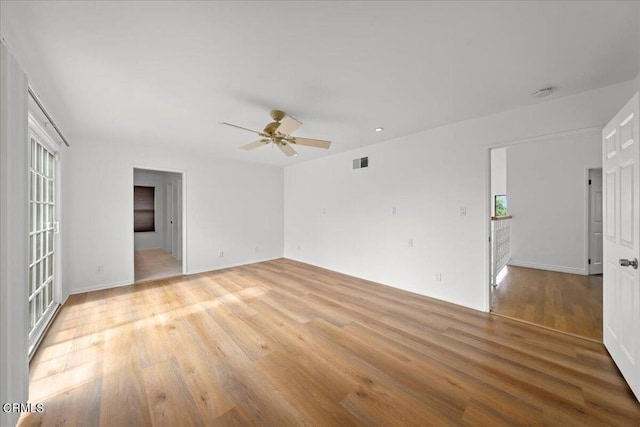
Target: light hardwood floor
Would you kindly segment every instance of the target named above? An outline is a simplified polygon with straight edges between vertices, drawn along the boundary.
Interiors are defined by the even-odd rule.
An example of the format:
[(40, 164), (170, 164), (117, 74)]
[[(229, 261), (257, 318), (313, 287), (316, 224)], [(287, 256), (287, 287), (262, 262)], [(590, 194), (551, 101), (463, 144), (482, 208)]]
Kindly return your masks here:
[(134, 255), (135, 259), (135, 281), (137, 282), (174, 276), (182, 274), (182, 262), (173, 258), (172, 254), (162, 249), (147, 249), (143, 250), (136, 250)]
[(603, 298), (602, 275), (594, 276), (586, 276), (519, 267), (507, 266), (507, 271), (497, 288), (492, 288), (492, 312), (589, 338), (602, 342), (603, 326), (602, 320)]
[(282, 259), (223, 270), (71, 296), (52, 325), (31, 364), (30, 401), (44, 403), (46, 412), (24, 415), (19, 425), (138, 426), (226, 425), (313, 426), (500, 425), (640, 425), (640, 407), (601, 344), (465, 308), (289, 260)]

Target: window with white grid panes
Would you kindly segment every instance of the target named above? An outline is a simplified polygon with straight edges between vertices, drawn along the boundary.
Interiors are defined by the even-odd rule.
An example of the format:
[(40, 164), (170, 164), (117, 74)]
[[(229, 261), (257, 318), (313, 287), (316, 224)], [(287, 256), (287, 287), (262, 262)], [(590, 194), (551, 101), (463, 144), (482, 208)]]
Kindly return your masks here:
[(30, 168), (30, 193), (29, 244), (29, 333), (30, 337), (41, 322), (46, 312), (54, 304), (54, 257), (55, 247), (54, 243), (55, 179), (55, 155), (33, 137), (29, 140), (31, 145)]

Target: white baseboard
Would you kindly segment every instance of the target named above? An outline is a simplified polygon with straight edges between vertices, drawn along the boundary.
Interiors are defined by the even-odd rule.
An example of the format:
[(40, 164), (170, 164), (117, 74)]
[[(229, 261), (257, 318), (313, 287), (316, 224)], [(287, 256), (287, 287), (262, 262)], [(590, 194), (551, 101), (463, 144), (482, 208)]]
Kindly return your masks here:
[(198, 274), (220, 270), (230, 268), (247, 265), (263, 262), (270, 261), (283, 258), (283, 256), (276, 256), (278, 257), (273, 257), (256, 260), (252, 260), (249, 262), (244, 262), (228, 264), (216, 266), (212, 268), (210, 267), (202, 269), (194, 270), (190, 270), (184, 275), (193, 275)]
[(86, 287), (78, 289), (74, 289), (70, 291), (70, 295), (82, 293), (95, 291), (108, 289), (131, 285), (134, 283), (128, 279), (127, 281), (117, 282), (105, 284), (100, 284)]
[[(70, 295), (101, 290), (115, 288), (124, 286), (133, 285), (135, 281), (129, 280), (124, 281), (104, 284), (100, 284), (71, 290), (69, 294)], [(268, 261), (282, 258), (282, 256), (275, 257), (269, 258), (240, 263), (218, 266), (214, 268), (208, 268), (194, 271), (190, 271), (184, 275), (190, 275), (208, 272), (223, 269), (256, 263)]]
[(305, 259), (290, 257), (285, 255), (284, 259), (290, 260), (306, 264), (355, 278), (366, 281), (418, 295), (442, 301), (462, 307), (473, 310), (485, 313), (489, 311), (482, 307), (477, 307), (466, 305), (464, 305), (457, 301), (445, 298), (424, 292), (419, 291), (415, 289), (411, 289), (401, 286), (394, 282), (382, 281), (377, 278), (358, 275), (352, 272), (339, 269), (332, 266), (328, 266), (323, 264), (318, 264)]
[(514, 259), (511, 259), (507, 265), (512, 266), (523, 267), (542, 270), (581, 275), (588, 275), (588, 271), (584, 269), (580, 268), (561, 266), (546, 264), (534, 263), (526, 261)]

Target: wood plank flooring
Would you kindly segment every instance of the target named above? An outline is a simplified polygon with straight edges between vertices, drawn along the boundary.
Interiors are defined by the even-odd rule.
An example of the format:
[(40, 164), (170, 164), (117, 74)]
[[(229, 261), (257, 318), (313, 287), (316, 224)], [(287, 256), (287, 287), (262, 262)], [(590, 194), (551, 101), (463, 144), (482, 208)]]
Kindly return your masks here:
[(182, 274), (182, 262), (173, 258), (172, 254), (162, 249), (146, 249), (142, 250), (136, 250), (134, 255), (135, 275), (135, 281), (137, 282), (174, 276)]
[(284, 426), (299, 425), (328, 426), (495, 425), (640, 425), (640, 407), (601, 344), (442, 302), (289, 260), (282, 259), (223, 270), (76, 295), (64, 305), (31, 363), (30, 401), (44, 403), (45, 413), (24, 414), (19, 425), (135, 426), (246, 425)]
[(603, 336), (602, 312), (603, 308), (603, 296), (602, 275), (594, 276), (587, 276), (511, 266), (506, 266), (506, 272), (497, 288), (492, 288), (492, 312), (589, 338), (602, 342)]

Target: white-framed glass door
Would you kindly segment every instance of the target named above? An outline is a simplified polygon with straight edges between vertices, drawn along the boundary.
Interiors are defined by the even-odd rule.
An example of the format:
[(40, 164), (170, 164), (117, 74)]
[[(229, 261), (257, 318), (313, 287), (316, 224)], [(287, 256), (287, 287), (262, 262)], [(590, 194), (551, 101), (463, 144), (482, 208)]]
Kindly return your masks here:
[(56, 241), (58, 232), (57, 205), (57, 183), (58, 167), (57, 154), (53, 145), (46, 142), (46, 136), (37, 130), (37, 125), (31, 122), (29, 134), (29, 269), (29, 296), (28, 300), (29, 332), (29, 352), (31, 356), (54, 314), (59, 301), (57, 279), (57, 248)]

